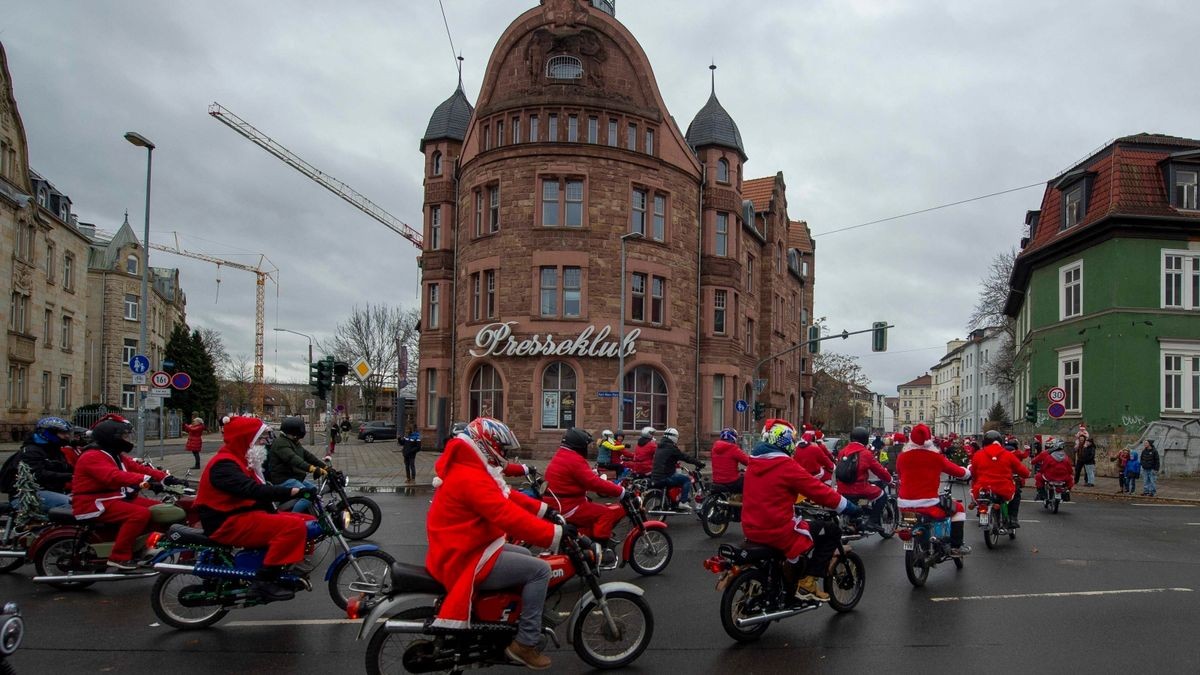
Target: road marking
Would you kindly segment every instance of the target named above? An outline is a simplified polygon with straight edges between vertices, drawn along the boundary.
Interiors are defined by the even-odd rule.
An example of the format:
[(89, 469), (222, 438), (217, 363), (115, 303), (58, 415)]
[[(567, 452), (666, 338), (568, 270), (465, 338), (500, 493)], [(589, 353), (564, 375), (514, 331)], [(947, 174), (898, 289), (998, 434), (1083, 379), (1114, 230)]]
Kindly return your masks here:
[(1186, 523), (1186, 525), (1193, 526), (1200, 526), (1200, 522), (1196, 522), (1192, 523)]
[(1024, 519), (1019, 522), (1024, 523), (1038, 523), (1042, 522), (1040, 520)]
[(1192, 588), (1151, 588), (1149, 589), (1132, 589), (1101, 591), (1063, 592), (977, 596), (945, 597), (935, 597), (930, 599), (934, 602), (944, 602), (974, 600), (1016, 599), (1033, 598), (1051, 598), (1081, 596), (1095, 596), (1129, 594), (1140, 594), (1174, 592), (1193, 592)]
[(1195, 505), (1187, 504), (1157, 504), (1137, 503), (1133, 503), (1132, 506), (1147, 507), (1165, 507), (1188, 508), (1195, 508)]
[(295, 620), (265, 620), (243, 621), (234, 621), (223, 624), (229, 627), (255, 627), (288, 626), (328, 625), (349, 624), (362, 624), (362, 619), (299, 619)]

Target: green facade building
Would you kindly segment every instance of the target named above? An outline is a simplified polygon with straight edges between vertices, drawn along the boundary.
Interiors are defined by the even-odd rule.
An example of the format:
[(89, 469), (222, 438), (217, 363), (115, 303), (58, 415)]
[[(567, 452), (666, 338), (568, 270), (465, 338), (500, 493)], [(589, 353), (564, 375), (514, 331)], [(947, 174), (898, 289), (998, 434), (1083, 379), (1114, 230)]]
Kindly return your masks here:
[(1141, 134), (1117, 139), (1047, 184), (1040, 210), (1027, 213), (1028, 232), (1014, 266), (1005, 313), (1016, 320), (1016, 372), (1014, 410), (1024, 411), (1028, 402), (1035, 401), (1042, 425), (1048, 421), (1046, 391), (1057, 386), (1065, 390), (1063, 423), (1086, 423), (1091, 430), (1136, 432), (1152, 421), (1200, 419), (1200, 213), (1197, 190), (1200, 174), (1200, 141), (1153, 134)]

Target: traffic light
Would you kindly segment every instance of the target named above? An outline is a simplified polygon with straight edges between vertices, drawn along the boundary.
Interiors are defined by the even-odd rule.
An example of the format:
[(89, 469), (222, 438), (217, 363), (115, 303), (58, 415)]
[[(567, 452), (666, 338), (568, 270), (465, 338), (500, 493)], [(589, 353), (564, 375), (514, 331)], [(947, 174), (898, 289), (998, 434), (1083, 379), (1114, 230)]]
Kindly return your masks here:
[(872, 330), (872, 352), (885, 352), (887, 349), (887, 330), (888, 326), (886, 322), (874, 322)]
[(1035, 399), (1027, 402), (1025, 409), (1025, 420), (1030, 423), (1036, 423), (1037, 419), (1037, 408)]
[(760, 421), (764, 418), (765, 414), (765, 405), (761, 402), (754, 402), (753, 413), (755, 422)]
[(342, 384), (345, 376), (349, 373), (349, 365), (347, 362), (339, 360), (335, 361), (330, 357), (332, 364), (333, 381), (337, 384)]
[(819, 354), (820, 350), (820, 327), (814, 324), (808, 327), (808, 351), (812, 354)]
[(320, 367), (322, 362), (315, 363), (309, 363), (309, 369), (310, 373), (309, 384), (312, 389), (312, 394), (319, 398), (324, 398), (324, 394), (323, 390), (320, 386)]
[(326, 358), (315, 364), (317, 379), (314, 394), (321, 399), (326, 399), (326, 393), (332, 388), (332, 358)]

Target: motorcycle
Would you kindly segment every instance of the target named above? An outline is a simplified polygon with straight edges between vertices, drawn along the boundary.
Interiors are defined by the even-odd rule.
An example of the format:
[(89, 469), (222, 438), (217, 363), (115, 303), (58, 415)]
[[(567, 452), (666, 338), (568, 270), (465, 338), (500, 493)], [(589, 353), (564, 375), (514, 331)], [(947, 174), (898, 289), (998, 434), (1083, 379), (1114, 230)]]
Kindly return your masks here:
[(979, 526), (984, 535), (984, 540), (988, 549), (994, 549), (1003, 535), (1007, 534), (1010, 540), (1016, 539), (1016, 533), (1011, 524), (1007, 502), (999, 498), (990, 490), (985, 488), (981, 490), (977, 502), (977, 512)]
[[(785, 579), (784, 568), (787, 563), (783, 552), (777, 549), (747, 541), (741, 547), (721, 543), (717, 554), (704, 561), (703, 567), (718, 576), (717, 590), (722, 590), (720, 614), (723, 629), (734, 640), (745, 643), (757, 640), (772, 623), (820, 608), (825, 602), (814, 600), (799, 601)], [(861, 599), (865, 588), (865, 565), (856, 552), (846, 550), (839, 536), (836, 551), (824, 580), (824, 589), (830, 595), (829, 606), (841, 613), (852, 611)], [(801, 508), (809, 519), (822, 520), (835, 527), (838, 521), (837, 514), (829, 510), (806, 506)]]
[[(349, 516), (348, 523), (341, 532), (349, 540), (362, 540), (370, 537), (378, 530), (382, 519), (382, 511), (378, 504), (372, 499), (363, 495), (347, 496), (345, 489), (348, 484), (348, 479), (344, 473), (334, 470), (328, 456), (326, 462), (327, 472), (318, 485), (318, 493), (325, 509), (335, 513), (346, 512)], [(335, 523), (343, 522), (342, 518), (335, 518)]]
[[(104, 523), (93, 520), (76, 520), (71, 506), (50, 509), (47, 515), (50, 526), (37, 533), (29, 548), (28, 557), (33, 561), (37, 575), (32, 580), (38, 583), (46, 583), (63, 590), (80, 589), (98, 582), (125, 581), (156, 576), (154, 571), (123, 573), (107, 572), (107, 558), (111, 552), (120, 523)], [(134, 545), (135, 560), (141, 557), (146, 565), (161, 560), (161, 554), (156, 555), (151, 552), (154, 547), (149, 540), (155, 533), (161, 533), (176, 523), (196, 523), (199, 519), (194, 507), (194, 491), (185, 480), (171, 486), (153, 482), (150, 488), (160, 496), (161, 503), (151, 507), (151, 521), (148, 531), (139, 536)]]
[[(504, 651), (516, 636), (521, 607), (521, 589), (478, 592), (472, 601), (473, 622), (465, 629), (442, 629), (431, 625), (446, 590), (420, 566), (398, 563), (391, 565), (391, 590), (376, 604), (353, 601), (347, 609), (347, 616), (357, 620), (368, 609), (357, 639), (369, 639), (365, 659), (367, 674), (401, 673), (458, 672), (466, 668), (511, 664)], [(649, 645), (654, 629), (653, 615), (640, 587), (624, 582), (599, 583), (599, 548), (584, 537), (563, 536), (563, 554), (540, 554), (552, 569), (543, 617), (542, 649), (550, 643), (560, 647), (557, 629), (565, 625), (567, 639), (583, 662), (598, 669), (623, 668), (637, 659)], [(552, 609), (564, 600), (569, 580), (581, 578), (584, 590), (568, 614)]]
[(876, 528), (871, 526), (868, 512), (871, 508), (870, 501), (863, 499), (855, 499), (856, 504), (863, 509), (863, 513), (852, 519), (845, 516), (840, 516), (843, 533), (843, 541), (857, 541), (877, 532), (884, 541), (891, 538), (896, 534), (899, 517), (896, 484), (877, 481), (871, 482), (885, 492), (885, 504), (880, 520), (880, 527)]
[(22, 519), (16, 509), (15, 511), (7, 500), (0, 500), (0, 573), (12, 572), (30, 561), (29, 548), (41, 532), (53, 525), (44, 513), (33, 513)]
[[(951, 557), (950, 534), (950, 518), (937, 519), (924, 515), (911, 512), (902, 512), (900, 526), (896, 532), (903, 544), (906, 576), (914, 587), (924, 586), (931, 570), (940, 564), (952, 559), (957, 570), (963, 568), (963, 560), (959, 557)], [(947, 499), (951, 494), (951, 483), (947, 483), (942, 493)]]
[(730, 523), (740, 523), (742, 510), (742, 496), (714, 486), (701, 504), (699, 514), (702, 527), (705, 533), (711, 538), (720, 538), (727, 530)]
[[(208, 538), (202, 530), (175, 524), (163, 535), (152, 535), (150, 543), (163, 548), (152, 568), (160, 575), (151, 591), (151, 607), (162, 622), (181, 630), (204, 628), (217, 623), (231, 610), (267, 604), (249, 588), (263, 564), (266, 549), (243, 549), (218, 543)], [(309, 522), (305, 559), (282, 575), (280, 583), (294, 590), (313, 590), (308, 576), (321, 563), (334, 543), (341, 550), (323, 575), (332, 600), (342, 610), (357, 596), (373, 597), (387, 593), (390, 581), (388, 571), (395, 559), (375, 545), (350, 546), (344, 533), (350, 518), (349, 513), (337, 508), (323, 508), (319, 501), (309, 504), (308, 513), (317, 519)]]
[[(682, 488), (674, 486), (666, 488), (652, 487), (649, 478), (640, 478), (633, 481), (634, 488), (642, 497), (647, 513), (654, 516), (662, 516), (677, 515), (687, 512), (673, 509), (670, 504), (679, 503), (682, 492)], [(685, 472), (691, 483), (691, 497), (697, 506), (702, 504), (707, 492), (707, 484), (699, 470), (705, 465), (689, 469)]]
[(0, 675), (13, 675), (14, 670), (8, 659), (19, 647), (22, 641), (24, 632), (24, 621), (18, 605), (12, 602), (5, 604), (0, 612)]
[(1066, 483), (1061, 481), (1045, 481), (1043, 489), (1043, 507), (1057, 514), (1059, 510), (1061, 502), (1070, 500), (1069, 492), (1066, 487)]

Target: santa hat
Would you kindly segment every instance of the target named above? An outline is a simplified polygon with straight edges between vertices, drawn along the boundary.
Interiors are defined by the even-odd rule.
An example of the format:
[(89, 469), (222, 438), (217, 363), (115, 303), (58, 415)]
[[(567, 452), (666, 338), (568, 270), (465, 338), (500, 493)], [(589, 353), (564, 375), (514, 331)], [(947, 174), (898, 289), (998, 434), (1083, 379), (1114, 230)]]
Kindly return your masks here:
[(923, 424), (918, 424), (910, 431), (910, 439), (913, 444), (924, 446), (932, 439), (932, 434), (929, 428)]
[(908, 442), (908, 438), (902, 433), (895, 433), (893, 437), (893, 443), (902, 445)]

